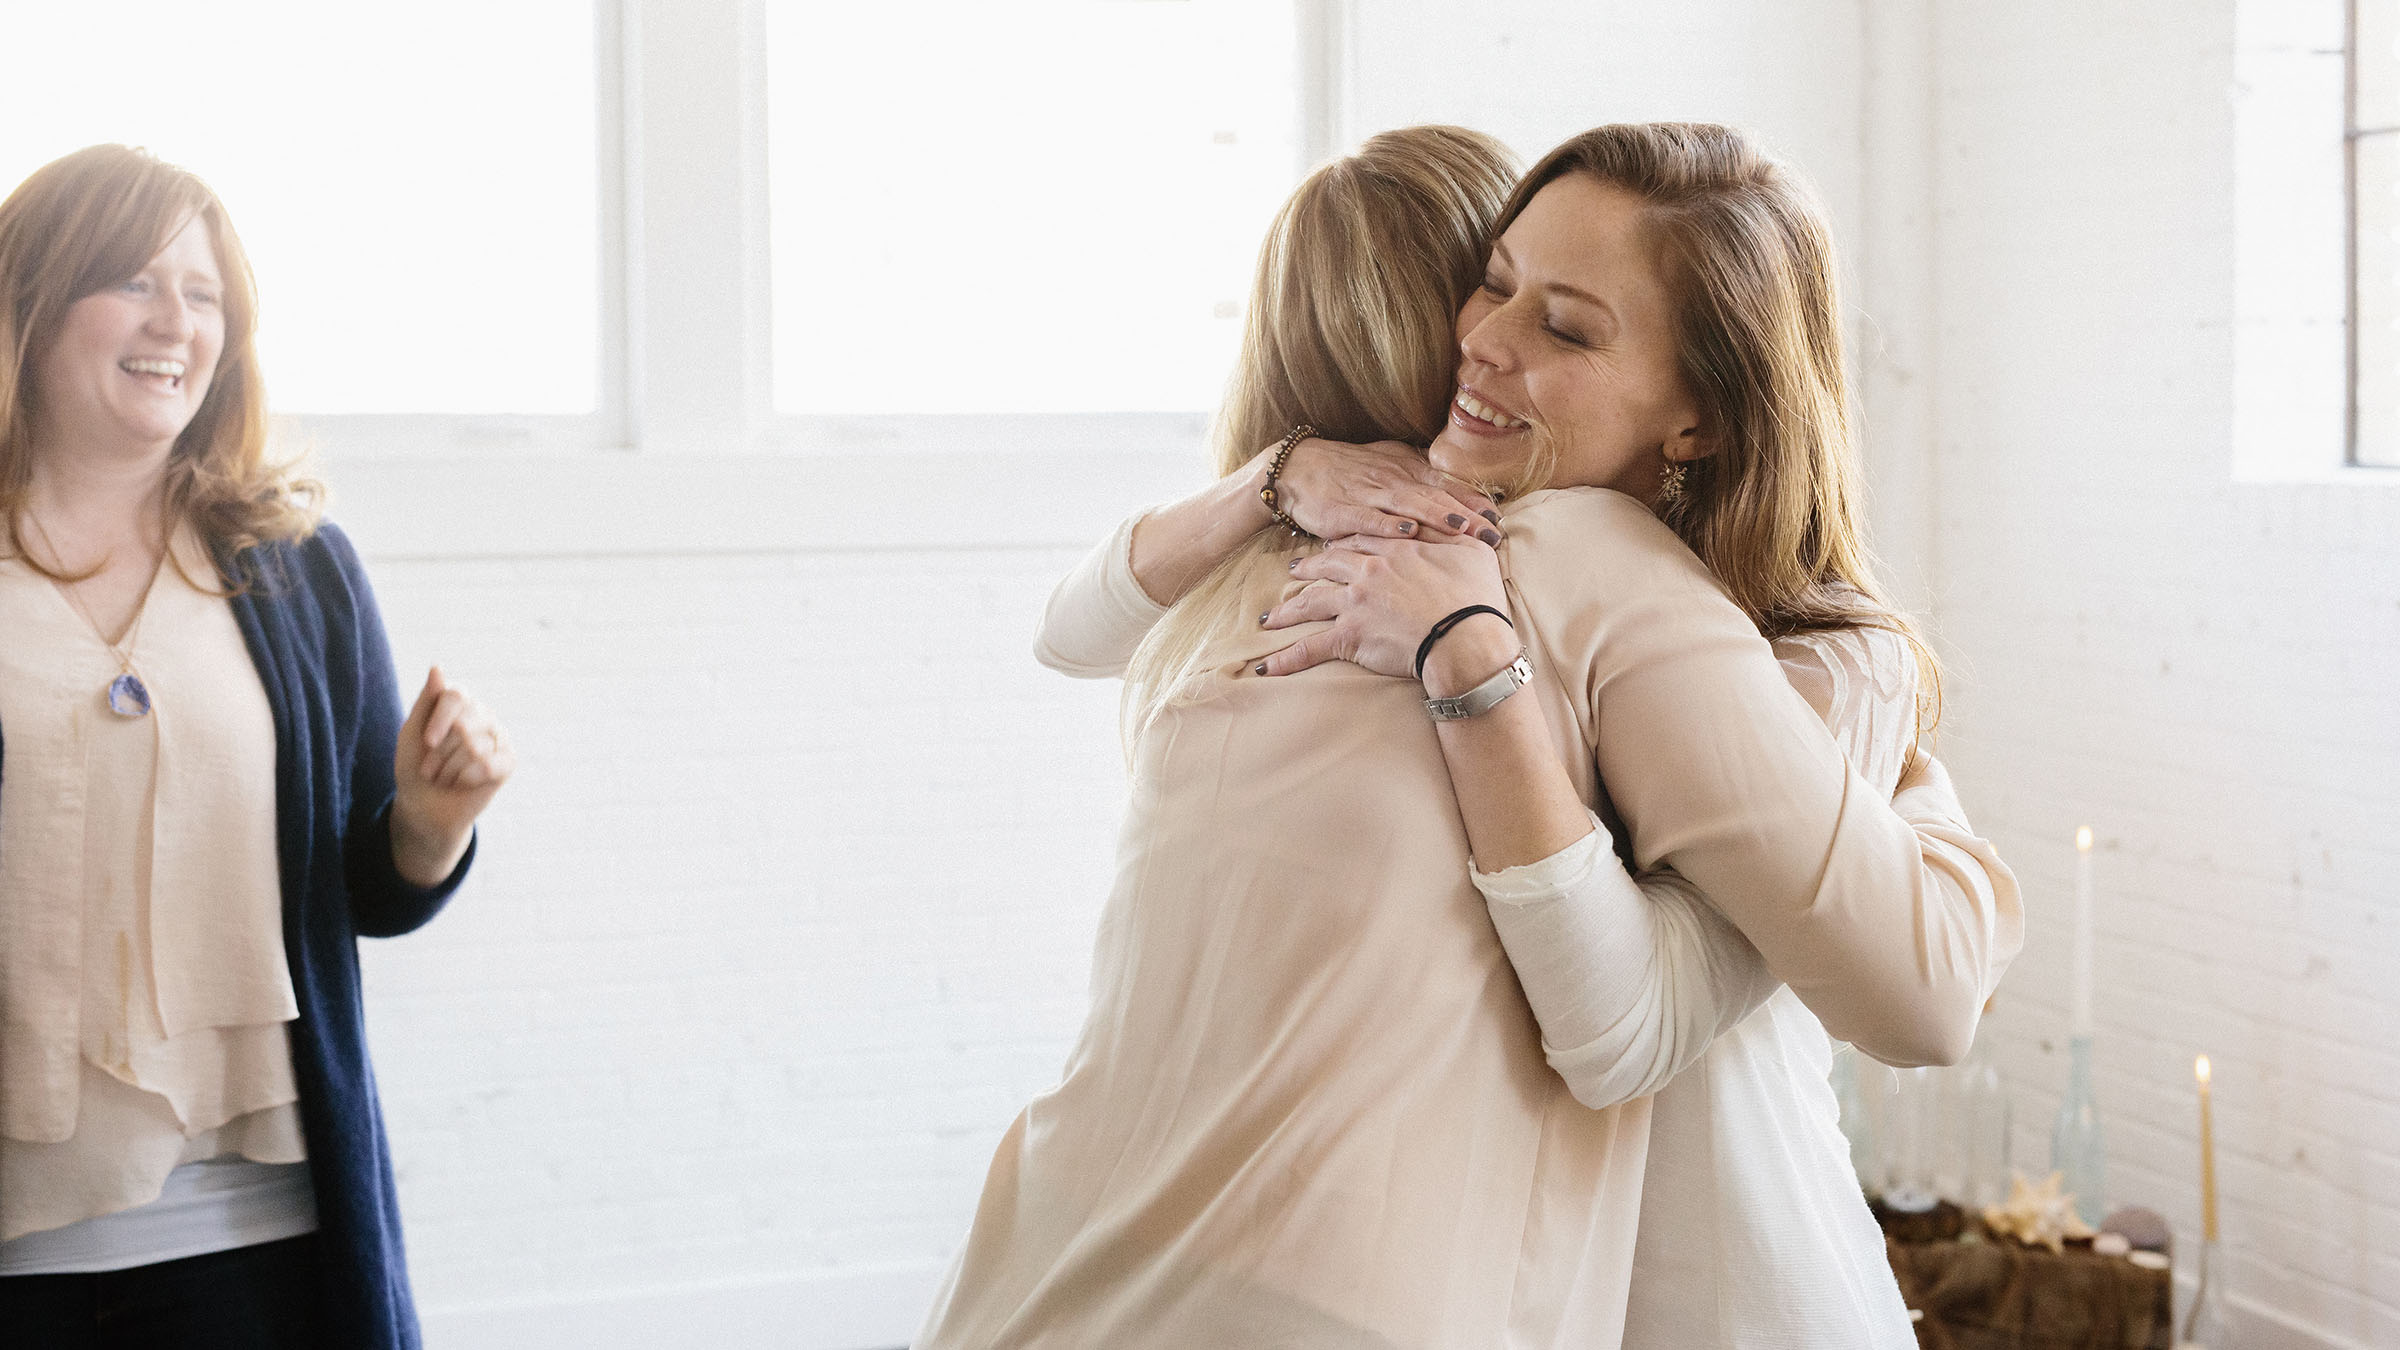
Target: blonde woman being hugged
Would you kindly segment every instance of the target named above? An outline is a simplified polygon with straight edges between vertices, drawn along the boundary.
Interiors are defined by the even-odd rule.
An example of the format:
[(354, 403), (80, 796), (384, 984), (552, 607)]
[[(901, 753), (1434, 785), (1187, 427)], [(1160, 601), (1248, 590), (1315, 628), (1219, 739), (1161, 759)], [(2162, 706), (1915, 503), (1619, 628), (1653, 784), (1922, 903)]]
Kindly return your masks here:
[[(1644, 917), (1598, 824), (1615, 815), (1620, 852), (1703, 879), (1712, 906), (1741, 925), (1740, 956), (1792, 982), (1751, 1017), (1739, 1003), (1714, 1046), (1675, 1037), (1671, 1066), (1698, 1065), (1657, 1094), (1627, 1339), (1634, 1346), (1910, 1344), (1906, 1321), (1835, 1135), (1823, 1024), (1895, 1064), (1954, 1059), (2021, 936), (2021, 906), (2010, 874), (1968, 828), (1941, 767), (1916, 749), (1918, 669), (1903, 623), (1873, 602), (1860, 532), (1828, 243), (1815, 209), (1788, 174), (1723, 127), (1604, 127), (1563, 147), (1515, 189), (1505, 219), (1541, 229), (1476, 249), (1450, 325), (1393, 329), (1394, 369), (1430, 406), (1394, 442), (1297, 442), (1274, 485), (1301, 527), (1342, 540), (1322, 558), (1289, 560), (1308, 587), (1249, 616), (1301, 641), (1262, 658), (1279, 674), (1343, 654), (1408, 678), (1432, 620), (1485, 601), (1509, 617), (1471, 614), (1427, 653), (1427, 687), (1474, 676), (1513, 635), (1537, 667), (1574, 670), (1589, 694), (1566, 700), (1516, 698), (1439, 732), (1480, 866), (1474, 875), (1541, 1024), (1550, 1063), (1594, 1106), (1657, 1077), (1604, 1033), (1627, 1009), (1607, 964)], [(1131, 672), (1128, 701), (1138, 724), (1190, 675), (1190, 634), (1236, 621), (1222, 597), (1243, 550), (1275, 550), (1277, 531), (1259, 494), (1276, 457), (1242, 448), (1315, 410), (1291, 394), (1348, 317), (1332, 303), (1290, 329), (1258, 321), (1293, 293), (1346, 294), (1347, 243), (1392, 209), (1381, 197), (1350, 201), (1310, 185), (1271, 234), (1239, 394), (1229, 406), (1219, 485), (1131, 521), (1058, 588), (1037, 651), (1048, 664), (1084, 676)], [(1528, 495), (1477, 523), (1477, 483)], [(1375, 146), (1327, 174), (1372, 185)], [(1663, 902), (1681, 877), (1644, 869), (1638, 887)], [(1679, 910), (1661, 902), (1648, 915), (1664, 934)]]
[(311, 487), (265, 457), (265, 397), (252, 346), (256, 307), (246, 260), (221, 203), (192, 175), (123, 146), (94, 146), (42, 167), (0, 204), (0, 744), (0, 1324), (11, 1347), (414, 1347), (417, 1343), (388, 1154), (364, 1042), (356, 938), (410, 932), (440, 909), (468, 870), (477, 817), (510, 773), (513, 757), (493, 715), (433, 672), (404, 719), (381, 620), (357, 556), (338, 529), (316, 521)]

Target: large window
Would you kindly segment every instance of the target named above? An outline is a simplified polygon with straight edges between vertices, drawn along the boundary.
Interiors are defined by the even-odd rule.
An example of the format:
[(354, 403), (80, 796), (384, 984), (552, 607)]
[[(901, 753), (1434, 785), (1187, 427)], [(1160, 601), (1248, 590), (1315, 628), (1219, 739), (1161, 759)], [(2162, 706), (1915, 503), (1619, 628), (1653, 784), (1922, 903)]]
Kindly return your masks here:
[(2392, 0), (2349, 0), (2347, 128), (2347, 179), (2350, 201), (2350, 380), (2349, 459), (2355, 465), (2400, 466), (2400, 4)]
[(1209, 409), (1216, 401), (1233, 355), (1256, 241), (1299, 166), (1299, 105), (1291, 0), (899, 0), (866, 6), (775, 0), (767, 6), (775, 409), (787, 414), (1148, 412)]
[(0, 192), (55, 156), (97, 141), (136, 143), (201, 174), (223, 197), (252, 257), (262, 296), (260, 352), (276, 408), (305, 414), (526, 415), (596, 421), (605, 399), (595, 20), (591, 0), (427, 0), (400, 7), (327, 4), (314, 0), (234, 0), (203, 6), (122, 0), (108, 5), (13, 3), (1, 22), (12, 61), (0, 87)]
[[(2392, 460), (2387, 429), (2393, 425), (2394, 261), (2389, 136), (2355, 136), (2355, 109), (2380, 102), (2368, 65), (2392, 62), (2391, 39), (2359, 41), (2347, 0), (2236, 0), (2233, 55), (2233, 425), (2234, 477), (2243, 482), (2362, 481), (2356, 466)], [(2352, 87), (2363, 72), (2367, 83), (2364, 101)], [(2375, 0), (2387, 12), (2396, 0)]]
[[(904, 0), (836, 6), (796, 0), (436, 0), (384, 10), (310, 0), (226, 0), (200, 8), (130, 0), (108, 6), (12, 4), (0, 22), (0, 49), (23, 57), (0, 84), (0, 192), (55, 155), (102, 140), (138, 143), (202, 173), (224, 196), (259, 268), (263, 356), (274, 408), (294, 414), (359, 516), (398, 502), (429, 547), (766, 546), (788, 539), (795, 508), (905, 461), (975, 507), (941, 537), (1058, 541), (1087, 532), (1082, 519), (994, 505), (993, 494), (1129, 474), (1090, 500), (1139, 499), (1168, 464), (1198, 470), (1197, 442), (1235, 355), (1256, 243), (1308, 157), (1338, 145), (1338, 112), (1326, 96), (1341, 37), (1338, 0)], [(494, 448), (639, 451), (580, 459), (575, 487), (527, 513), (521, 499), (559, 470)], [(678, 485), (738, 477), (747, 487), (724, 507), (687, 504)]]

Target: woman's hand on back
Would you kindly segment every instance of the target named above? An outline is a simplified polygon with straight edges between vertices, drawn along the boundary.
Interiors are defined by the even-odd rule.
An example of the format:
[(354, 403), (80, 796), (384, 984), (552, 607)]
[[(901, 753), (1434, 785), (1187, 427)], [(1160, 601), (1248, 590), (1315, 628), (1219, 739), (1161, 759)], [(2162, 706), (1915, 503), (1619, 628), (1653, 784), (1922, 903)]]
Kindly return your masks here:
[(1384, 675), (1415, 679), (1415, 654), (1434, 624), (1459, 609), (1482, 604), (1507, 612), (1506, 594), (1495, 550), (1478, 539), (1462, 535), (1427, 534), (1414, 538), (1383, 538), (1355, 535), (1332, 540), (1322, 552), (1296, 561), (1290, 570), (1296, 579), (1319, 582), (1285, 598), (1262, 618), (1262, 627), (1273, 629), (1329, 619), (1332, 625), (1272, 654), (1255, 668), (1260, 675), (1287, 675), (1330, 660), (1348, 660)]
[[(1358, 535), (1386, 538), (1450, 536), (1488, 537), (1484, 543), (1498, 543), (1496, 506), (1486, 495), (1437, 471), (1418, 448), (1396, 441), (1356, 444), (1311, 437), (1295, 445), (1276, 484), (1279, 501), (1286, 513), (1306, 532), (1326, 540)], [(1271, 450), (1257, 462), (1260, 483), (1273, 456)]]

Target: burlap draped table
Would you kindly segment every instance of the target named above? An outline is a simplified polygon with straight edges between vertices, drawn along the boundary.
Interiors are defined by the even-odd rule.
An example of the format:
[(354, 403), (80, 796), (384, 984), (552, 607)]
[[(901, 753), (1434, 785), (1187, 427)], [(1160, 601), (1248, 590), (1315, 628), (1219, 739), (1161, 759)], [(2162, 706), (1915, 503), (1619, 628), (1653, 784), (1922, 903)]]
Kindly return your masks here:
[(1902, 1218), (1877, 1209), (1887, 1233), (1887, 1252), (1907, 1305), (1924, 1313), (1916, 1328), (1923, 1350), (2168, 1350), (2172, 1340), (2171, 1271), (2148, 1269), (2125, 1258), (2094, 1253), (2089, 1242), (2069, 1243), (2062, 1254), (1992, 1235), (1947, 1204), (1945, 1215)]

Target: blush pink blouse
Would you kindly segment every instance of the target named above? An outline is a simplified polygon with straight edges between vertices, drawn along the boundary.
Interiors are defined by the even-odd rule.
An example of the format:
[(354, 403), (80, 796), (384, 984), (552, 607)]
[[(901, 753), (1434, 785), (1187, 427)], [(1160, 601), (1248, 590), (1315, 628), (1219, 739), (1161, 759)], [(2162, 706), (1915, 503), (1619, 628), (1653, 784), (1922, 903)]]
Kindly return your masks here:
[(131, 656), (155, 703), (150, 715), (130, 719), (111, 712), (103, 692), (119, 671), (115, 657), (55, 584), (13, 557), (0, 564), (0, 722), (5, 731), (4, 777), (0, 777), (0, 1241), (128, 1209), (154, 1199), (177, 1164), (230, 1154), (274, 1164), (304, 1159), (287, 1027), (298, 1013), (282, 940), (275, 824), (275, 735), (267, 700), (226, 599), (192, 585), (215, 581), (205, 549), (187, 527), (153, 584)]

